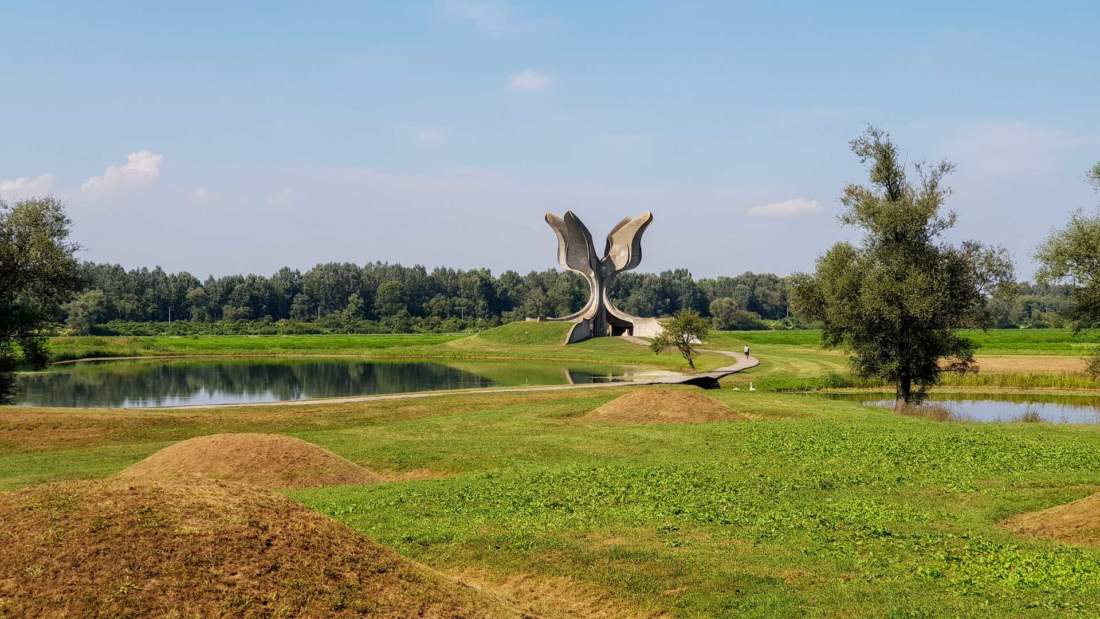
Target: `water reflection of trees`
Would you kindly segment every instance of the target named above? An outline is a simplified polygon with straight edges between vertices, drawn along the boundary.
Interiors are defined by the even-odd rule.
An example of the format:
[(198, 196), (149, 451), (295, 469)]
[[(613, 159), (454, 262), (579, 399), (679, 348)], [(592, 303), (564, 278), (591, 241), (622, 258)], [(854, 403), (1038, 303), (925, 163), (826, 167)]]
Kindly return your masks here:
[(84, 364), (18, 376), (16, 402), (23, 404), (46, 406), (151, 406), (188, 403), (265, 401), (389, 393), (435, 389), (473, 388), (493, 385), (492, 379), (456, 368), (430, 362), (385, 363), (337, 360), (295, 361), (241, 361), (167, 362), (119, 362)]

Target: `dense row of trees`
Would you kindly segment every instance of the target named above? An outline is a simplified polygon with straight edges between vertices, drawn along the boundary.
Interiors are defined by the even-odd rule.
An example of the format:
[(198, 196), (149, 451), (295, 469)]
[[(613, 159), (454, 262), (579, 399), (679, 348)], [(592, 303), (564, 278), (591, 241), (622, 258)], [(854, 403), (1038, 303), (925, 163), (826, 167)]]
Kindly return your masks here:
[[(159, 268), (127, 270), (117, 265), (86, 263), (79, 268), (84, 290), (64, 308), (66, 321), (75, 333), (109, 330), (110, 321), (148, 322), (185, 321), (208, 323), (223, 321), (291, 321), (381, 331), (454, 330), (498, 324), (507, 321), (569, 314), (583, 304), (587, 290), (582, 280), (573, 274), (554, 270), (521, 274), (509, 270), (496, 277), (487, 270), (461, 270), (378, 263), (325, 263), (303, 272), (284, 267), (271, 276), (235, 275), (200, 280), (189, 273), (167, 273)], [(644, 316), (666, 316), (687, 308), (713, 318), (720, 329), (763, 327), (762, 319), (784, 319), (787, 315), (787, 280), (776, 275), (747, 273), (738, 276), (696, 280), (682, 269), (655, 274), (625, 274), (610, 291), (618, 305), (626, 310)]]
[[(149, 332), (155, 323), (177, 322), (176, 331), (265, 332), (272, 330), (279, 321), (293, 321), (283, 329), (383, 331), (435, 330), (450, 331), (489, 326), (512, 320), (569, 314), (583, 304), (586, 287), (577, 276), (554, 270), (521, 274), (510, 271), (494, 277), (488, 270), (460, 270), (376, 263), (360, 266), (348, 263), (322, 263), (304, 273), (284, 267), (271, 276), (233, 275), (201, 281), (189, 273), (168, 273), (159, 268), (125, 269), (119, 265), (84, 263), (78, 268), (82, 291), (64, 307), (62, 317), (74, 333)], [(789, 327), (808, 323), (807, 317), (791, 313), (788, 306), (789, 288), (798, 278), (748, 272), (737, 276), (697, 279), (683, 269), (658, 273), (625, 273), (616, 283), (611, 293), (618, 306), (641, 316), (670, 316), (683, 309), (695, 310), (720, 330), (764, 329), (777, 323)], [(991, 326), (1041, 328), (1073, 325), (1070, 284), (1024, 282), (999, 288), (990, 298), (987, 308)]]

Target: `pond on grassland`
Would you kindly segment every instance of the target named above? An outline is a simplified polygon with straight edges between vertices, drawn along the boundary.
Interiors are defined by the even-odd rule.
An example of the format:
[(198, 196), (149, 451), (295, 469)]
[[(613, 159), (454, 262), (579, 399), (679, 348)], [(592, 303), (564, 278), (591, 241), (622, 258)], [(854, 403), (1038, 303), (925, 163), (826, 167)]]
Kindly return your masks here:
[(634, 370), (625, 367), (517, 362), (464, 362), (446, 363), (425, 360), (392, 362), (344, 358), (208, 358), (204, 359), (161, 359), (114, 361), (91, 361), (53, 366), (44, 371), (17, 374), (14, 404), (29, 406), (85, 407), (157, 407), (208, 404), (230, 404), (304, 400), (308, 399), (501, 386), (580, 384), (629, 381)]
[[(1100, 423), (1100, 397), (1087, 395), (1061, 395), (1034, 393), (1024, 394), (976, 394), (934, 393), (921, 405), (926, 409), (937, 409), (949, 415), (950, 419), (961, 421), (986, 422), (1002, 422), (1029, 421), (1055, 423), (1090, 424)], [(828, 394), (829, 398), (857, 401), (869, 406), (893, 408), (895, 400), (883, 398), (882, 394), (845, 393), (841, 394)]]

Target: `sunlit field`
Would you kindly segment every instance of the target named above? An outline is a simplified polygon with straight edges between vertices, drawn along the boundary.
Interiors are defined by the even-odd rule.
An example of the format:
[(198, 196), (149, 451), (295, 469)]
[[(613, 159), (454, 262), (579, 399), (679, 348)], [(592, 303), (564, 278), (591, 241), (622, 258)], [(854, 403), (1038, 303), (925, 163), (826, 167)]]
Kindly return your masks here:
[[(580, 389), (553, 392), (445, 394), (415, 399), (197, 409), (95, 410), (7, 408), (0, 411), (0, 487), (8, 491), (47, 482), (108, 477), (168, 445), (189, 437), (226, 432), (278, 433), (305, 439), (385, 477), (385, 483), (286, 491), (296, 500), (419, 562), (513, 601), (531, 613), (570, 607), (590, 616), (642, 616), (654, 614), (772, 616), (1058, 616), (1100, 613), (1100, 549), (1015, 536), (997, 524), (1010, 516), (1078, 499), (1100, 489), (1100, 436), (1096, 427), (1024, 423), (987, 424), (931, 421), (810, 394), (767, 392), (768, 385), (821, 380), (848, 372), (842, 352), (820, 350), (812, 332), (742, 333), (714, 334), (707, 347), (730, 350), (750, 341), (762, 365), (726, 380), (723, 390), (705, 392), (727, 405), (738, 420), (688, 424), (595, 424), (581, 418), (630, 388)], [(514, 326), (475, 338), (423, 343), (411, 335), (408, 353), (526, 358), (561, 349), (551, 328)], [(629, 342), (601, 339), (557, 354), (609, 357), (673, 368), (676, 363)], [(1070, 351), (1074, 343), (1016, 332), (984, 335), (997, 351)], [(401, 344), (373, 345), (363, 336), (338, 339), (346, 352), (395, 354)], [(313, 348), (293, 340), (300, 350), (330, 350), (321, 335)]]

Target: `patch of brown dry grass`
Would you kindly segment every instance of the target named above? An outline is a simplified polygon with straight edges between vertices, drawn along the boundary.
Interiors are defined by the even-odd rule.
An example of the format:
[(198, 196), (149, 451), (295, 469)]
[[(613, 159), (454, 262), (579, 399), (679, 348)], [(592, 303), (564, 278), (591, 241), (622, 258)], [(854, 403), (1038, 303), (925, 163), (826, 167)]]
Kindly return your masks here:
[(456, 583), (404, 559), (338, 523), (277, 494), (230, 482), (203, 481), (186, 484), (137, 484), (116, 480), (49, 484), (0, 496), (0, 616), (207, 616), (268, 617), (275, 616), (484, 617), (517, 615), (492, 598)]
[(382, 477), (323, 448), (293, 437), (271, 434), (240, 433), (208, 435), (185, 440), (163, 449), (120, 472), (118, 478), (136, 481), (183, 481), (201, 478), (240, 482), (269, 489), (299, 488), (377, 483), (383, 481)]
[(941, 422), (954, 421), (959, 421), (950, 409), (945, 406), (926, 402), (921, 404), (906, 406), (898, 411), (903, 415), (928, 420)]
[(602, 619), (658, 619), (671, 616), (666, 612), (658, 609), (647, 609), (637, 608), (592, 584), (568, 576), (551, 576), (527, 573), (500, 575), (473, 567), (454, 573), (454, 577), (462, 582), (502, 597), (525, 612), (550, 619), (565, 618)]
[(1016, 534), (1082, 545), (1100, 545), (1100, 492), (1071, 503), (1056, 506), (1044, 510), (1016, 515), (1003, 522), (1002, 526)]
[(729, 409), (725, 404), (701, 393), (695, 388), (639, 388), (621, 396), (591, 411), (579, 418), (585, 422), (620, 424), (702, 423), (721, 421), (742, 421), (746, 418)]
[(1045, 374), (1072, 373), (1083, 373), (1087, 366), (1087, 360), (1081, 357), (1047, 356), (976, 356), (975, 360), (979, 371), (985, 373), (1011, 374), (1020, 373), (1041, 373)]

